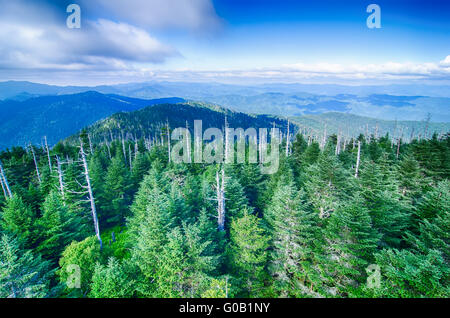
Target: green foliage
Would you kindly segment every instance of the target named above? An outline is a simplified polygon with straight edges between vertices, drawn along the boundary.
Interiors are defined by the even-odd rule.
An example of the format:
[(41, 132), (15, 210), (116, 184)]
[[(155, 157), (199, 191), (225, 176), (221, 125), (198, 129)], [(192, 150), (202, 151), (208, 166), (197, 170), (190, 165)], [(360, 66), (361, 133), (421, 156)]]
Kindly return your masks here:
[(23, 250), (18, 240), (12, 236), (5, 234), (0, 238), (0, 298), (41, 298), (51, 296), (50, 282), (54, 272), (50, 267), (49, 262), (42, 260), (40, 256), (36, 256), (29, 250)]
[(42, 208), (43, 214), (37, 221), (37, 225), (39, 233), (39, 246), (35, 249), (48, 259), (58, 259), (65, 247), (74, 240), (78, 240), (87, 236), (87, 231), (85, 222), (80, 216), (69, 210), (67, 206), (63, 202), (60, 196), (56, 191), (52, 191), (47, 197)]
[(65, 248), (59, 261), (60, 270), (58, 272), (61, 283), (69, 286), (74, 283), (73, 279), (74, 269), (74, 265), (79, 267), (81, 276), (80, 277), (80, 288), (66, 288), (66, 292), (71, 296), (82, 296), (87, 294), (91, 283), (91, 279), (94, 272), (96, 263), (101, 262), (102, 258), (99, 244), (97, 239), (95, 236), (91, 236), (80, 242), (73, 242)]
[(25, 243), (27, 247), (30, 247), (34, 239), (33, 235), (34, 233), (34, 222), (36, 217), (29, 207), (27, 206), (19, 196), (15, 195), (12, 198), (7, 200), (6, 205), (3, 209), (1, 222), (1, 226), (3, 230), (17, 236), (19, 239)]
[(243, 216), (239, 218), (233, 219), (230, 232), (230, 246), (228, 251), (233, 272), (241, 281), (243, 295), (254, 297), (263, 296), (263, 285), (266, 277), (265, 270), (268, 255), (267, 251), (269, 238), (265, 234), (263, 229), (261, 228), (259, 218), (244, 211)]
[(316, 253), (320, 252), (321, 236), (319, 224), (319, 216), (313, 212), (310, 207), (306, 204), (304, 199), (305, 195), (301, 192), (297, 192), (292, 182), (286, 185), (281, 181), (275, 193), (272, 201), (265, 213), (265, 219), (270, 229), (272, 239), (271, 243), (272, 249), (270, 255), (270, 261), (269, 270), (273, 278), (275, 290), (279, 296), (288, 297), (318, 296), (313, 289), (313, 285), (320, 285), (319, 270), (317, 266), (317, 260)]
[(406, 250), (401, 251), (388, 249), (376, 254), (376, 262), (380, 267), (382, 273), (380, 282), (381, 286), (370, 291), (370, 296), (381, 297), (398, 297), (405, 298), (428, 297), (448, 297), (449, 290), (448, 283), (450, 271), (446, 263), (439, 252), (435, 250), (431, 250), (426, 254), (416, 254)]
[[(389, 135), (379, 138), (361, 135), (356, 139), (342, 140), (340, 155), (336, 155), (337, 134), (327, 137), (296, 135), (288, 157), (280, 145), (279, 171), (271, 175), (263, 175), (258, 164), (225, 164), (225, 231), (218, 231), (216, 191), (217, 164), (168, 164), (167, 139), (161, 144), (162, 125), (174, 109), (174, 105), (159, 105), (138, 113), (118, 114), (83, 131), (81, 137), (86, 144), (88, 168), (98, 214), (103, 249), (94, 235), (93, 219), (86, 192), (86, 180), (79, 162), (79, 137), (57, 144), (50, 152), (53, 168), (49, 168), (45, 149), (34, 147), (43, 183), (38, 183), (32, 155), (19, 147), (0, 153), (13, 194), (13, 198), (1, 198), (0, 229), (0, 297), (90, 297), (97, 298), (156, 297), (445, 297), (449, 295), (450, 226), (449, 137), (414, 140), (410, 143), (402, 142), (398, 157)], [(254, 117), (189, 102), (179, 107), (183, 112), (170, 119), (172, 128), (198, 116), (209, 119), (206, 126), (222, 126), (226, 113), (229, 124), (242, 127), (252, 124), (285, 125), (283, 120), (262, 116)], [(353, 141), (361, 141), (361, 159), (358, 176), (354, 176), (357, 154)], [(54, 157), (60, 158), (64, 192), (63, 199)], [(379, 269), (380, 285), (373, 284), (373, 268)], [(80, 268), (80, 288), (73, 286)], [(88, 133), (93, 142), (91, 151), (88, 141)]]
[(101, 265), (100, 263), (96, 263), (93, 274), (89, 297), (94, 298), (125, 298), (132, 297), (134, 293), (134, 281), (124, 268), (127, 265), (122, 264), (112, 256), (108, 261), (107, 265)]

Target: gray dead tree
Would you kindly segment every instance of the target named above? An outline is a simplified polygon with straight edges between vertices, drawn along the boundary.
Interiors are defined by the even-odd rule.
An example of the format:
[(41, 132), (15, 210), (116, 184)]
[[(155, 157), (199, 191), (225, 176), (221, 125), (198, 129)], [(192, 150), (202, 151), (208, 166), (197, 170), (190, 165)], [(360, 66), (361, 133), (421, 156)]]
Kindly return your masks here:
[(166, 125), (167, 129), (167, 134), (168, 150), (168, 161), (170, 164), (171, 160), (171, 147), (170, 132), (170, 128), (168, 120), (167, 121)]
[(285, 152), (287, 158), (289, 155), (289, 150), (290, 134), (290, 122), (288, 118), (287, 125), (287, 130), (286, 143), (286, 147)]
[(0, 179), (4, 194), (5, 194), (5, 198), (7, 197), (12, 198), (12, 193), (10, 189), (8, 181), (1, 162), (0, 160)]
[(225, 199), (226, 201), (225, 194), (225, 187), (226, 183), (225, 178), (225, 172), (223, 167), (222, 166), (221, 175), (221, 181), (220, 178), (219, 171), (216, 172), (216, 195), (218, 219), (218, 227), (219, 231), (223, 231), (225, 228)]
[(3, 182), (3, 178), (0, 174), (0, 184), (4, 194), (5, 199), (8, 199), (8, 195), (7, 194), (6, 189)]
[(122, 147), (125, 163), (127, 159), (126, 153), (125, 142), (123, 134), (123, 131), (121, 131), (121, 133)]
[(337, 139), (335, 151), (335, 155), (339, 155), (340, 153), (340, 144), (341, 142), (340, 131), (337, 136)]
[(106, 134), (104, 137), (104, 142), (107, 148), (108, 154), (110, 160), (112, 159), (110, 147), (109, 143), (106, 137)]
[(185, 135), (186, 145), (188, 161), (190, 163), (192, 161), (191, 156), (191, 144), (189, 128), (188, 122), (186, 119), (186, 128)]
[(130, 170), (132, 170), (132, 154), (131, 145), (130, 143), (128, 148), (129, 152), (129, 162)]
[(88, 165), (86, 157), (86, 154), (84, 150), (83, 143), (82, 139), (80, 137), (80, 152), (82, 160), (82, 164), (84, 169), (83, 175), (84, 174), (86, 181), (86, 186), (82, 186), (86, 191), (87, 189), (88, 196), (88, 200), (90, 203), (94, 226), (95, 232), (100, 244), (100, 248), (102, 248), (102, 241), (100, 233), (98, 219), (97, 217), (95, 201), (91, 185), (91, 181), (90, 179)]
[(58, 177), (59, 185), (59, 190), (64, 204), (65, 206), (65, 191), (64, 178), (61, 165), (61, 162), (58, 156), (56, 156), (57, 166)]
[(359, 178), (358, 177), (360, 162), (361, 146), (361, 141), (358, 141), (358, 148), (357, 159), (355, 171), (355, 178)]
[(46, 135), (45, 137), (44, 135), (45, 147), (47, 153), (48, 161), (50, 172), (52, 171), (52, 166), (51, 159), (50, 155), (49, 150), (47, 139)]
[(39, 169), (37, 162), (36, 157), (33, 146), (30, 143), (31, 154), (32, 152), (33, 159), (35, 166), (36, 171), (38, 180), (40, 185), (42, 182), (40, 174)]

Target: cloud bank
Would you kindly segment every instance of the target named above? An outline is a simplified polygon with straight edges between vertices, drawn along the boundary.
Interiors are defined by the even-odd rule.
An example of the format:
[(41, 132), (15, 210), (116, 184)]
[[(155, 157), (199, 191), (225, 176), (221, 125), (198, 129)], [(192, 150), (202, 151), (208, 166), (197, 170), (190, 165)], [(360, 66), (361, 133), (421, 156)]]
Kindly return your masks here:
[[(13, 69), (23, 74), (25, 69), (32, 72), (77, 71), (125, 71), (136, 70), (136, 64), (162, 64), (169, 58), (182, 55), (175, 48), (161, 42), (149, 30), (153, 28), (183, 28), (195, 30), (217, 26), (219, 22), (210, 0), (107, 0), (91, 1), (83, 0), (79, 1), (82, 15), (82, 29), (70, 29), (66, 27), (66, 8), (72, 1), (16, 0), (0, 0), (0, 70), (5, 70), (4, 74), (14, 74)], [(102, 18), (102, 16), (114, 18)]]

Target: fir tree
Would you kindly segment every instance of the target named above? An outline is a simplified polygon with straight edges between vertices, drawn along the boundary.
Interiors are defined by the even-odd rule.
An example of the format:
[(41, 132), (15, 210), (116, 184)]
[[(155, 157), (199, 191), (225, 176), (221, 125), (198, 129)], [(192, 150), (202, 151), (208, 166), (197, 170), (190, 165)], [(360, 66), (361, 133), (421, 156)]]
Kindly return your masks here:
[(267, 251), (269, 238), (265, 235), (264, 231), (260, 225), (260, 220), (255, 216), (244, 211), (243, 216), (232, 221), (230, 233), (230, 244), (229, 251), (230, 261), (234, 274), (241, 280), (242, 288), (242, 294), (247, 296), (254, 297), (262, 296), (264, 293), (263, 291), (264, 281), (266, 277), (265, 268), (267, 261)]
[(50, 269), (50, 265), (48, 261), (44, 261), (38, 256), (34, 256), (30, 250), (23, 250), (18, 240), (7, 234), (2, 234), (0, 241), (0, 298), (41, 298), (51, 296), (50, 282), (54, 271)]

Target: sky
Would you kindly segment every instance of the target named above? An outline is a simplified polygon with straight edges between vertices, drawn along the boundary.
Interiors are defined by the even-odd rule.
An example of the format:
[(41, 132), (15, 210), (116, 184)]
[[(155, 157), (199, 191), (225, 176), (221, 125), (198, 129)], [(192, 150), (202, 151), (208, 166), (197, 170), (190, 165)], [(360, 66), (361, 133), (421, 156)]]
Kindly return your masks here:
[[(265, 83), (276, 82), (368, 84), (405, 83), (450, 84), (450, 1), (382, 0), (360, 1), (244, 0), (93, 0), (0, 0), (0, 80), (26, 80), (43, 83), (65, 85), (91, 85), (151, 81), (181, 81), (239, 83)], [(71, 29), (66, 26), (67, 5), (77, 3), (81, 9), (81, 29)], [(380, 8), (381, 28), (368, 28), (366, 21), (370, 14), (366, 10), (369, 4), (377, 4)]]

